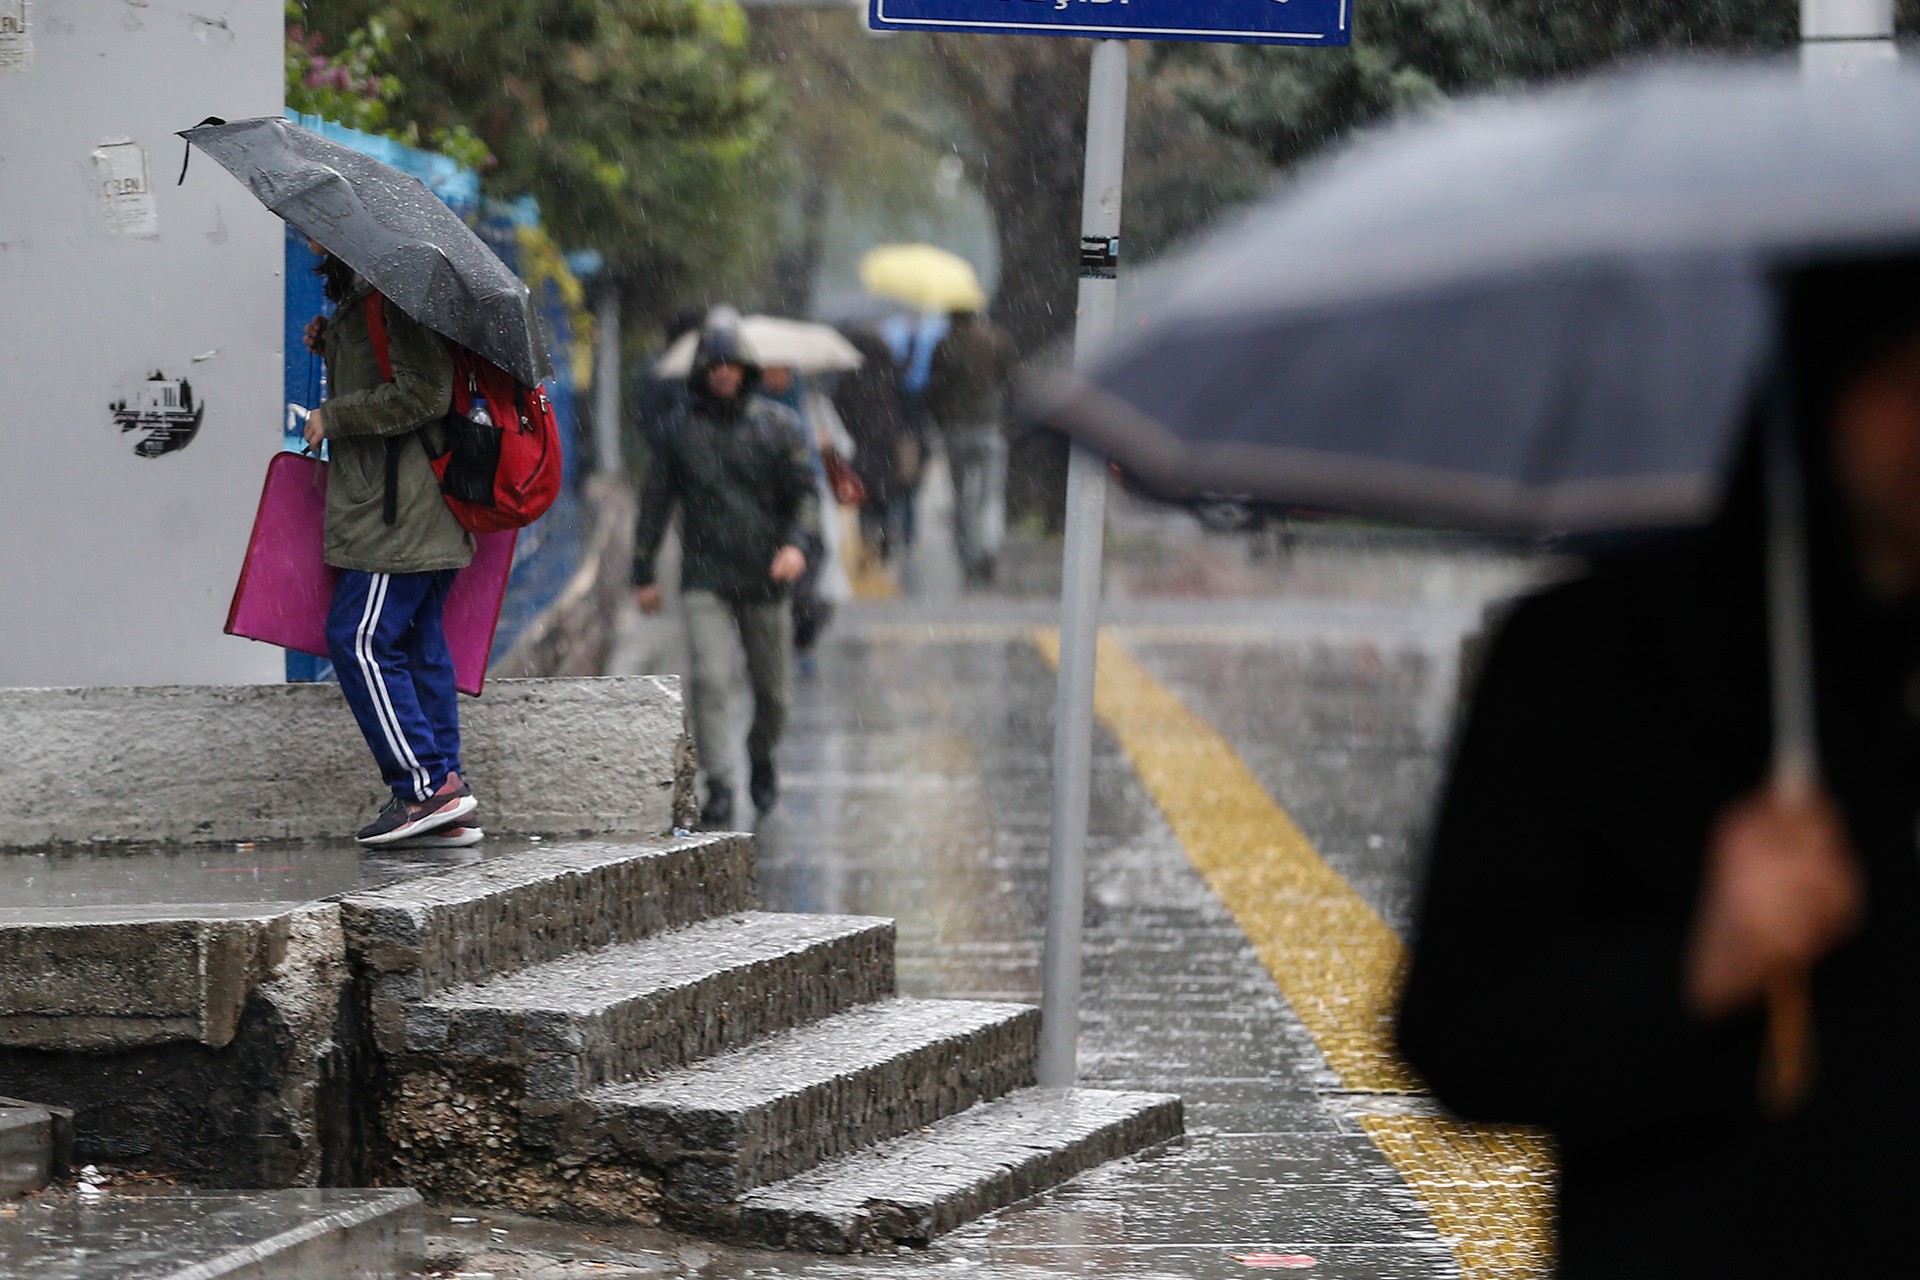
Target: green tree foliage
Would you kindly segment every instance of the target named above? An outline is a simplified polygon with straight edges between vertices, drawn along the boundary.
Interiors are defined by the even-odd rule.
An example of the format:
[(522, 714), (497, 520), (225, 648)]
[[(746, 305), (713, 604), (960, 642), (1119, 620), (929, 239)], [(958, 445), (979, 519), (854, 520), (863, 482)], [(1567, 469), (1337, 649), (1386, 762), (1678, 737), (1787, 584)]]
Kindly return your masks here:
[(485, 145), (462, 123), (423, 132), (417, 121), (398, 121), (391, 105), (401, 96), (401, 80), (388, 70), (393, 45), (385, 23), (377, 17), (346, 33), (331, 53), (327, 36), (302, 26), (302, 9), (296, 0), (288, 0), (285, 47), (285, 103), (291, 110), (321, 117), (363, 132), (392, 137), (407, 144), (431, 148), (476, 169), (490, 166), (492, 158)]
[(767, 242), (772, 212), (755, 184), (757, 160), (769, 141), (770, 85), (749, 61), (745, 20), (737, 7), (719, 0), (306, 0), (299, 6), (303, 27), (340, 46), (355, 32), (380, 32), (380, 59), (401, 87), (384, 104), (393, 117), (430, 138), (469, 128), (490, 153), (483, 177), (491, 195), (535, 195), (554, 238), (571, 248), (596, 248), (646, 312), (651, 301), (671, 297), (688, 281), (751, 277)]
[(1355, 5), (1353, 44), (1343, 49), (1283, 48), (1231, 45), (1170, 45), (1157, 48), (1156, 80), (1194, 107), (1215, 129), (1256, 149), (1274, 165), (1287, 165), (1357, 126), (1503, 76), (1506, 70), (1494, 22), (1476, 0), (1386, 0)]
[[(1275, 49), (1235, 46), (1162, 46), (1155, 63), (1158, 79), (1196, 107), (1215, 128), (1258, 149), (1277, 165), (1289, 164), (1357, 126), (1476, 87), (1564, 76), (1632, 57), (1682, 52), (1768, 53), (1787, 50), (1798, 38), (1799, 0), (1764, 0), (1736, 5), (1722, 0), (1619, 0), (1605, 4), (1531, 0), (1362, 0), (1355, 7), (1353, 44), (1345, 50)], [(1920, 28), (1920, 0), (1896, 0), (1901, 29)]]
[(799, 314), (807, 311), (812, 282), (822, 256), (827, 220), (835, 209), (858, 215), (909, 215), (933, 209), (942, 159), (953, 154), (961, 127), (957, 115), (940, 99), (924, 41), (873, 37), (864, 31), (864, 13), (848, 5), (831, 8), (761, 8), (754, 12), (752, 44), (756, 61), (773, 78), (777, 92), (775, 132), (782, 144), (767, 155), (767, 183), (779, 193), (786, 216), (780, 252), (766, 298), (773, 309)]
[[(965, 36), (925, 37), (945, 95), (966, 126), (952, 144), (994, 213), (1001, 260), (1001, 287), (994, 311), (1024, 352), (1032, 355), (1071, 329), (1076, 309), (1080, 215), (1090, 45), (1080, 40)], [(1128, 262), (1142, 261), (1195, 226), (1256, 191), (1270, 175), (1259, 154), (1212, 129), (1185, 99), (1136, 70), (1130, 92), (1123, 236)], [(1136, 69), (1148, 56), (1142, 49), (1135, 54)]]

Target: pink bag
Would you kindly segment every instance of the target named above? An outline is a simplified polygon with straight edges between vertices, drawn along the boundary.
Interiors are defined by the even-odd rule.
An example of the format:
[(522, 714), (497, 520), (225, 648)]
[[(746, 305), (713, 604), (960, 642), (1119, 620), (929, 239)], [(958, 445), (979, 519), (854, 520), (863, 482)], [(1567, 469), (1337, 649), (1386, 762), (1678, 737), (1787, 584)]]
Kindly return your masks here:
[[(224, 630), (228, 634), (262, 641), (324, 658), (328, 656), (325, 623), (339, 571), (323, 563), (322, 538), (326, 490), (326, 466), (313, 457), (282, 451), (270, 462), (250, 541)], [(481, 693), (514, 554), (517, 530), (478, 534), (473, 562), (457, 576), (444, 608), (443, 627), (454, 662), (458, 690), (476, 696)]]

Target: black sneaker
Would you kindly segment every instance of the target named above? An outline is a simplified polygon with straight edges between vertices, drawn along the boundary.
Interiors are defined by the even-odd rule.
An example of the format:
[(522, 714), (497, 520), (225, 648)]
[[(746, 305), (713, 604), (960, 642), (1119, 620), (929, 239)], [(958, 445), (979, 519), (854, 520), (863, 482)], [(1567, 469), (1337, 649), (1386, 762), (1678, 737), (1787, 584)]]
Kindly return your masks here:
[(395, 796), (375, 820), (355, 833), (357, 842), (369, 846), (382, 846), (417, 837), (451, 826), (474, 811), (478, 806), (469, 786), (457, 774), (450, 774), (436, 793), (424, 801), (411, 801)]
[(484, 830), (480, 826), (457, 824), (395, 842), (387, 847), (403, 850), (414, 849), (452, 849), (472, 847), (484, 839)]
[(733, 800), (731, 790), (724, 785), (710, 782), (708, 788), (708, 797), (700, 812), (700, 827), (710, 830), (730, 830), (733, 819)]
[(772, 810), (778, 802), (779, 792), (775, 765), (771, 757), (751, 761), (750, 794), (758, 813), (764, 814)]

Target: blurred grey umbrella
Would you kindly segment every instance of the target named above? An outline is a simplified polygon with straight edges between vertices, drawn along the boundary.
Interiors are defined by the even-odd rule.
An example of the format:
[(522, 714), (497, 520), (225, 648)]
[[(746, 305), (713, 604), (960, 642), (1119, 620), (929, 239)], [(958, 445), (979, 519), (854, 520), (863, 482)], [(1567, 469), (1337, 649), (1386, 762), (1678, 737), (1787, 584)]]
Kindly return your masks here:
[(414, 177), (281, 118), (266, 117), (223, 123), (205, 123), (180, 134), (240, 179), (268, 208), (344, 261), (401, 309), (426, 326), (486, 357), (530, 386), (552, 374), (550, 353), (527, 287), (451, 209)]
[[(747, 315), (736, 322), (749, 350), (763, 367), (784, 366), (801, 375), (857, 370), (865, 359), (845, 337), (828, 325), (763, 315)], [(683, 378), (691, 374), (700, 332), (685, 333), (662, 354), (654, 368), (655, 376)]]
[[(1028, 411), (1116, 460), (1149, 489), (1173, 498), (1204, 491), (1375, 516), (1517, 533), (1677, 528), (1710, 518), (1754, 407), (1764, 407), (1775, 785), (1800, 791), (1817, 781), (1805, 537), (1780, 322), (1782, 274), (1816, 262), (1920, 252), (1920, 77), (1898, 70), (1851, 80), (1806, 81), (1793, 64), (1694, 63), (1650, 67), (1532, 95), (1482, 100), (1370, 136), (1315, 168), (1160, 272), (1113, 345), (1080, 371), (1039, 387)], [(1788, 1108), (1803, 1094), (1810, 1066), (1805, 975), (1782, 975), (1771, 992), (1771, 1103)]]
[(1090, 368), (1042, 387), (1031, 412), (1094, 446), (1160, 494), (1226, 493), (1319, 508), (1522, 533), (1694, 524), (1709, 515), (1775, 334), (1777, 271), (1822, 258), (1904, 251), (1920, 243), (1920, 76), (1893, 71), (1852, 82), (1805, 82), (1793, 64), (1692, 63), (1650, 67), (1537, 94), (1460, 104), (1423, 121), (1378, 132), (1316, 167), (1143, 283), (1131, 322)]

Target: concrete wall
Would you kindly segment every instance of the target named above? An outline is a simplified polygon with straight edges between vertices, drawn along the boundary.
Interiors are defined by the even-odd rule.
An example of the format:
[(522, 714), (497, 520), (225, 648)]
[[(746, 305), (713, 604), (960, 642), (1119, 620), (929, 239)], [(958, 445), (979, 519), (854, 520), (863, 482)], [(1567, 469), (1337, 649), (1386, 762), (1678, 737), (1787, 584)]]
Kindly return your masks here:
[[(0, 0), (0, 549), (0, 685), (279, 681), (282, 652), (220, 634), (267, 461), (280, 439), (283, 225), (217, 165), (197, 158), (184, 186), (176, 186), (184, 143), (173, 134), (206, 118), (278, 114), (282, 107), (283, 10), (275, 0)], [(186, 381), (201, 412), (197, 429), (176, 449), (136, 454), (149, 429), (121, 430), (113, 406), (140, 400), (155, 372)]]
[[(0, 848), (71, 842), (301, 839), (344, 836), (371, 819), (386, 795), (369, 753), (335, 685), (287, 685), (0, 690)], [(490, 831), (555, 834), (660, 834), (674, 826), (676, 803), (684, 819), (692, 792), (692, 767), (678, 677), (493, 680), (482, 698), (462, 702), (463, 746), (468, 775), (482, 801), (480, 819)]]

